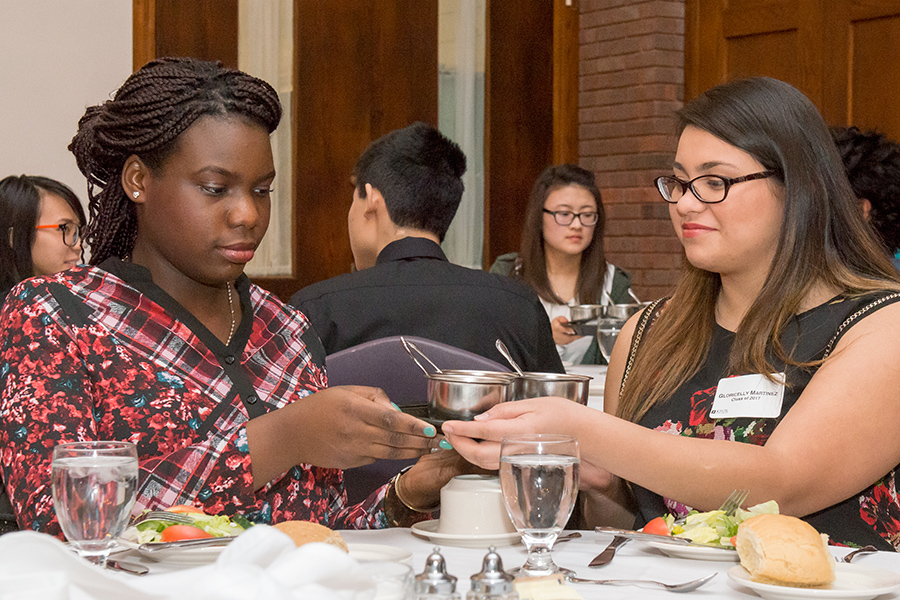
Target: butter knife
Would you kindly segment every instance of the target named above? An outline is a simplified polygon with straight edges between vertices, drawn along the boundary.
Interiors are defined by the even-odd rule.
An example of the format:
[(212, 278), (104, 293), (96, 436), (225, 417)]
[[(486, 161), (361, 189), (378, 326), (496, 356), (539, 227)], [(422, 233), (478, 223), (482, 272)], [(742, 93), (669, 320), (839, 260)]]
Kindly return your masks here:
[(615, 536), (610, 544), (589, 563), (589, 567), (597, 567), (606, 565), (612, 560), (618, 548), (628, 542), (629, 538), (621, 536)]
[(235, 539), (235, 536), (217, 537), (183, 540), (168, 542), (149, 542), (140, 545), (139, 550), (146, 554), (179, 548), (198, 548), (224, 546), (228, 544)]

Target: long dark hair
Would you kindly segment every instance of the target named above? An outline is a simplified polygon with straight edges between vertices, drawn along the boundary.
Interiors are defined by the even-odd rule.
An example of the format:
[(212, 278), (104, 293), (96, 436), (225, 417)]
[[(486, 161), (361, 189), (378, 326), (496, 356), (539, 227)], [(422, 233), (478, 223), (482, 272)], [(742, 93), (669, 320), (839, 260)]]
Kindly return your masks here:
[[(709, 90), (679, 110), (679, 135), (688, 125), (701, 129), (752, 155), (765, 169), (776, 172), (771, 181), (783, 189), (784, 215), (776, 251), (766, 282), (738, 327), (729, 359), (728, 374), (774, 373), (773, 359), (796, 365), (778, 339), (812, 287), (821, 282), (852, 296), (875, 290), (900, 290), (893, 267), (865, 222), (829, 131), (812, 102), (791, 85), (768, 77), (732, 81)], [(637, 422), (650, 407), (668, 397), (698, 370), (706, 357), (715, 322), (715, 304), (721, 285), (720, 275), (694, 267), (684, 260), (682, 272), (672, 297), (646, 336), (621, 395), (618, 415)]]
[(605, 213), (601, 197), (593, 173), (572, 164), (563, 164), (546, 168), (536, 181), (531, 191), (526, 211), (516, 275), (534, 289), (543, 300), (558, 304), (566, 304), (551, 287), (546, 268), (546, 255), (543, 236), (544, 208), (548, 196), (554, 191), (572, 185), (583, 187), (595, 198), (599, 220), (594, 227), (592, 240), (582, 253), (581, 262), (576, 288), (576, 296), (579, 302), (586, 304), (600, 303), (601, 288), (607, 267), (603, 245), (603, 238), (605, 230)]
[(88, 180), (90, 220), (84, 237), (91, 247), (91, 264), (98, 264), (112, 256), (124, 258), (132, 252), (137, 231), (136, 212), (131, 198), (127, 198), (121, 183), (121, 173), (128, 157), (135, 154), (151, 169), (158, 170), (175, 149), (178, 137), (200, 117), (206, 115), (239, 115), (261, 125), (272, 133), (281, 119), (281, 106), (276, 92), (267, 82), (240, 71), (223, 67), (220, 63), (184, 58), (161, 58), (148, 63), (129, 77), (112, 99), (100, 105), (89, 107), (79, 122), (78, 131), (68, 148), (75, 156), (78, 167)]
[(85, 214), (77, 195), (65, 184), (50, 178), (38, 176), (19, 175), (6, 177), (0, 181), (0, 301), (4, 298), (12, 287), (24, 279), (34, 275), (32, 252), (36, 233), (35, 229), (40, 215), (40, 203), (43, 195), (49, 193), (61, 197), (75, 213), (82, 227), (85, 223)]

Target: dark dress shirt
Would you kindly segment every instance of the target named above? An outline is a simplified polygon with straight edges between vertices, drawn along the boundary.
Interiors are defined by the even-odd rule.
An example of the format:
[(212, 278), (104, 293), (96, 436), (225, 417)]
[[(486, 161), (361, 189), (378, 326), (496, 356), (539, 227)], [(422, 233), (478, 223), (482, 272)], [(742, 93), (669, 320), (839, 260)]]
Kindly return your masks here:
[(388, 244), (377, 257), (376, 266), (353, 273), (345, 274), (305, 287), (292, 297), (290, 302), (308, 317), (329, 354), (375, 339), (398, 335), (410, 335), (424, 337), (475, 353), (506, 365), (506, 361), (495, 348), (495, 340), (502, 339), (514, 358), (525, 371), (564, 372), (552, 336), (549, 320), (535, 293), (525, 285), (506, 277), (460, 266), (450, 263), (438, 244), (425, 238), (407, 237)]

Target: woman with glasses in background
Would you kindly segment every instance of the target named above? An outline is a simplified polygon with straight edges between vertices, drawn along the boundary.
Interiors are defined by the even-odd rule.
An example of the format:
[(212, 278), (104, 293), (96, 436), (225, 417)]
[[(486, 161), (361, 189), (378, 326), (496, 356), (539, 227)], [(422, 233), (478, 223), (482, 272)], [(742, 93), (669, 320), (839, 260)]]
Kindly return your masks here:
[(684, 250), (683, 268), (673, 294), (631, 318), (618, 338), (607, 374), (604, 413), (555, 397), (504, 403), (469, 422), (445, 422), (443, 431), (459, 454), (485, 468), (497, 468), (500, 438), (513, 433), (542, 432), (576, 435), (580, 442), (582, 484), (608, 501), (637, 509), (637, 527), (666, 512), (682, 517), (690, 508), (713, 511), (735, 489), (749, 490), (747, 506), (775, 499), (782, 513), (802, 517), (836, 543), (900, 550), (900, 500), (897, 477), (900, 466), (900, 401), (900, 281), (885, 252), (865, 222), (829, 131), (814, 105), (793, 86), (767, 77), (729, 82), (705, 92), (678, 111), (678, 142), (671, 173), (655, 181)]
[(605, 219), (601, 196), (591, 172), (571, 164), (548, 167), (533, 185), (526, 212), (520, 252), (500, 255), (489, 271), (519, 278), (536, 291), (550, 319), (555, 343), (565, 364), (606, 364), (598, 349), (595, 336), (579, 336), (569, 322), (569, 307), (578, 304), (603, 304), (632, 302), (628, 293), (631, 281), (624, 271), (606, 262), (603, 244)]
[(51, 275), (70, 268), (81, 262), (82, 252), (81, 228), (85, 222), (85, 213), (75, 193), (65, 184), (45, 177), (21, 175), (6, 177), (0, 181), (0, 230), (3, 234), (0, 240), (0, 304), (4, 301), (11, 288), (24, 279), (35, 276)]

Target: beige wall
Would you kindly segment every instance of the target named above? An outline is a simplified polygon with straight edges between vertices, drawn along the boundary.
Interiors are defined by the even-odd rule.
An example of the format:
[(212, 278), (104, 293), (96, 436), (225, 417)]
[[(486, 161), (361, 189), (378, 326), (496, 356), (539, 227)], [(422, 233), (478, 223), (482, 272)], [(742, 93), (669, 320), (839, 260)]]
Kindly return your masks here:
[(87, 105), (103, 102), (132, 72), (132, 2), (128, 0), (0, 0), (0, 177), (13, 174), (43, 175), (58, 179), (71, 186), (83, 201), (87, 200), (86, 185), (67, 146)]

